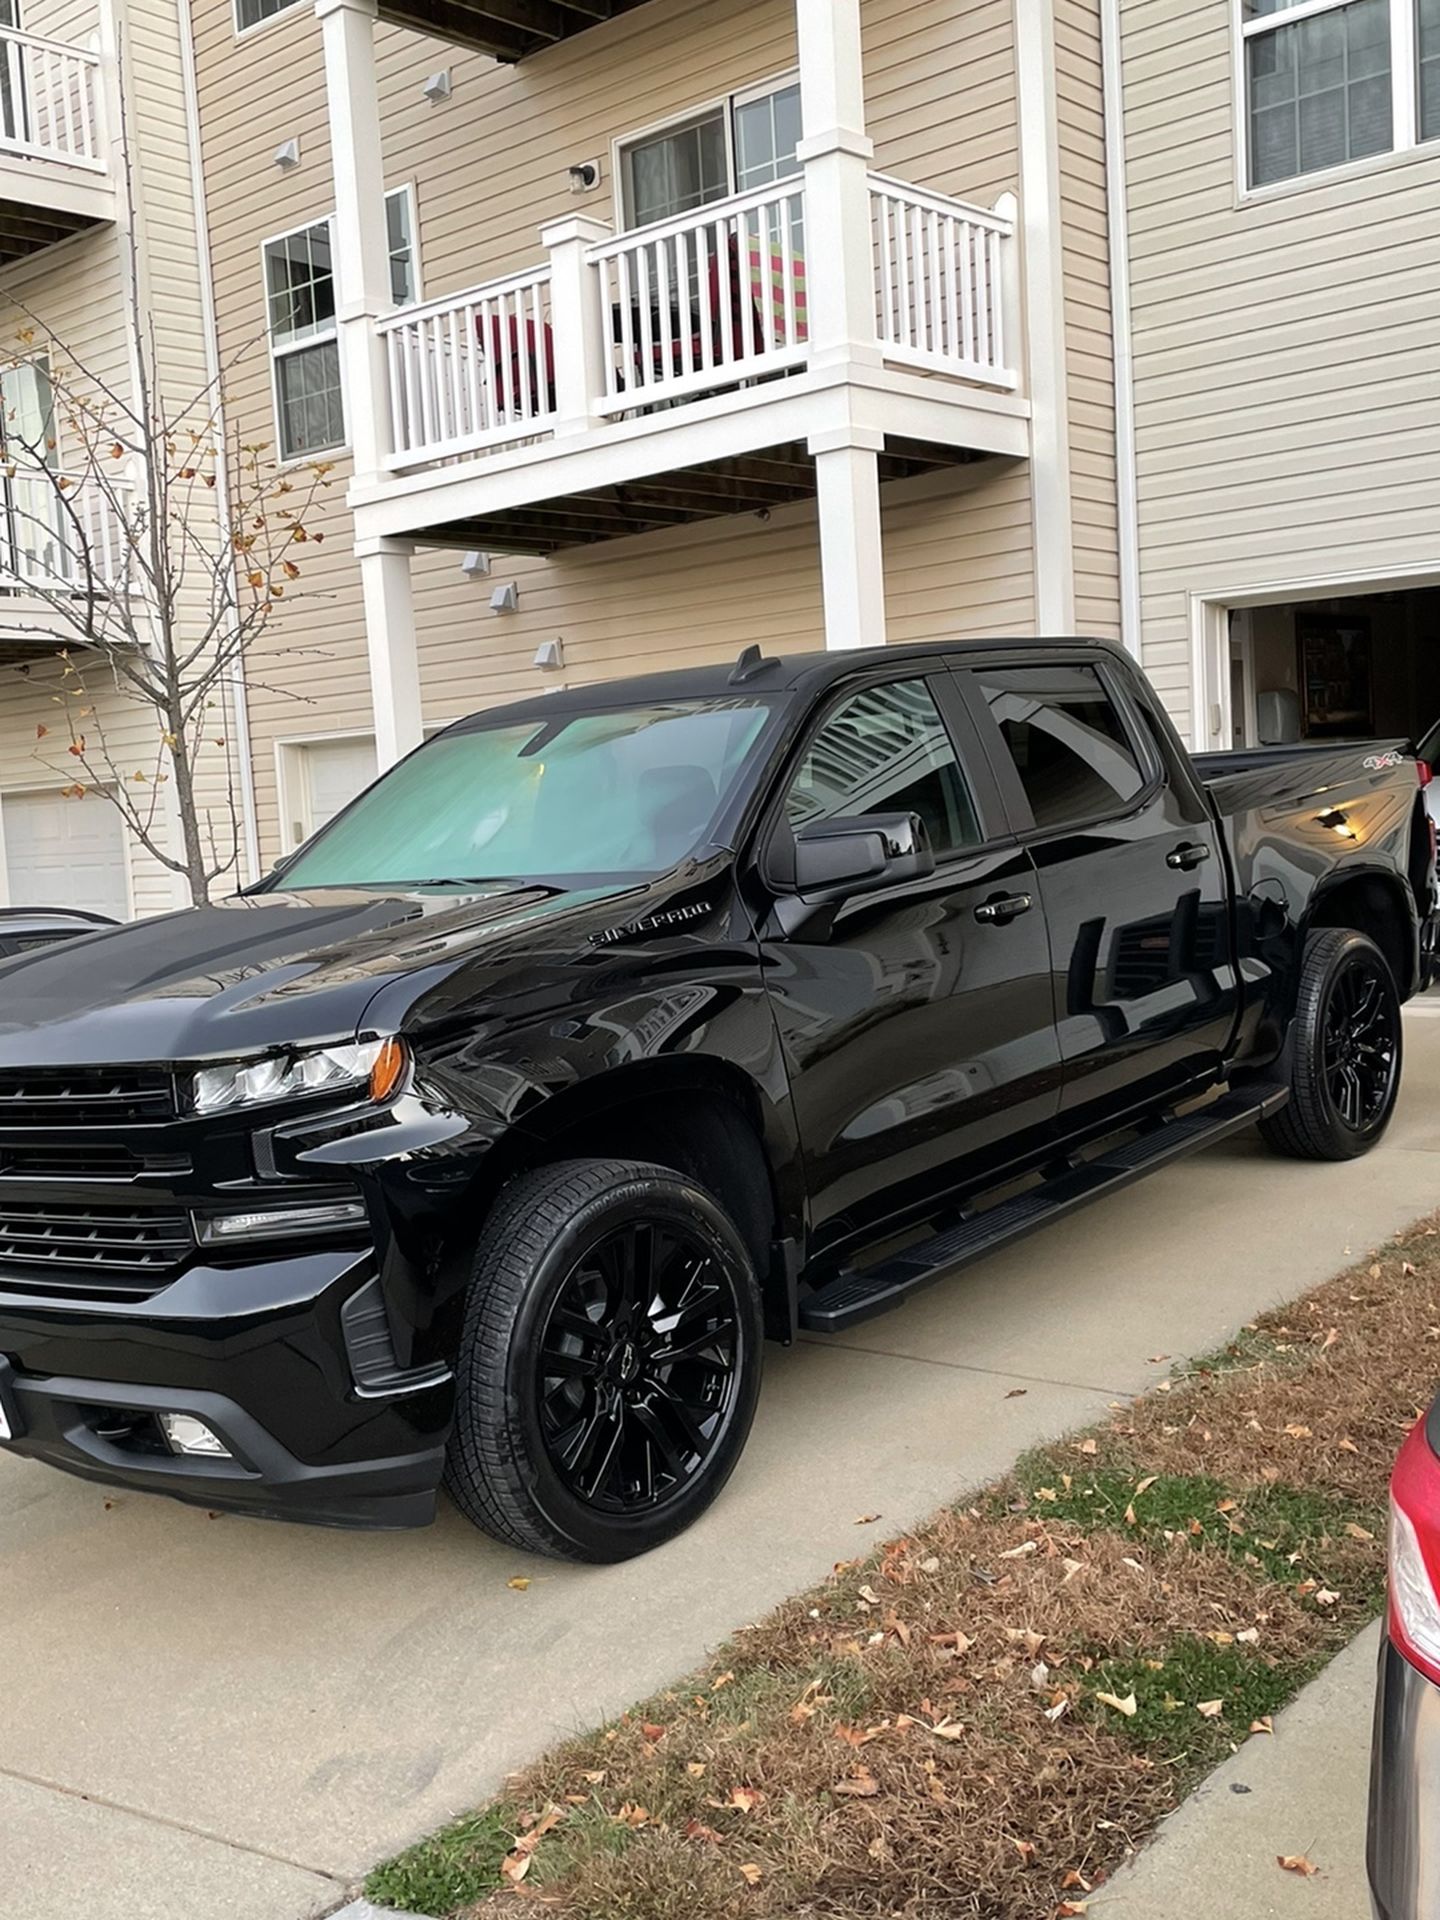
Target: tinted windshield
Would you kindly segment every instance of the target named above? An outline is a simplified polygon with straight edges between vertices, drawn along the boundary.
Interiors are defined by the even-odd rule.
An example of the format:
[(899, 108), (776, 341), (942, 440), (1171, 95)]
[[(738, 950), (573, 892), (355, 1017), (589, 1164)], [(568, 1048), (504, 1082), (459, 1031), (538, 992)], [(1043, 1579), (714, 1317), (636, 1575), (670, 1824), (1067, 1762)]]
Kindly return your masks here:
[(285, 888), (441, 884), (521, 878), (565, 885), (662, 873), (712, 838), (713, 826), (772, 710), (759, 701), (719, 699), (619, 708), (515, 724), (477, 723), (436, 738), (390, 772), (302, 850), (282, 875)]

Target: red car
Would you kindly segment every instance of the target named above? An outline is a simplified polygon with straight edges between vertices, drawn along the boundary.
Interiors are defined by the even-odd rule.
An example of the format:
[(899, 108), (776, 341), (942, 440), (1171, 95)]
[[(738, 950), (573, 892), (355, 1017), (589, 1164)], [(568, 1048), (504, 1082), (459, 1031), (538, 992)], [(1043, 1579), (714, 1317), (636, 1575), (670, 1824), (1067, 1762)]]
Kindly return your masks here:
[(1434, 1920), (1440, 1913), (1440, 1403), (1438, 1399), (1426, 1417), (1416, 1423), (1401, 1452), (1392, 1475), (1387, 1632), (1382, 1644), (1372, 1755), (1368, 1856), (1370, 1884), (1378, 1920)]

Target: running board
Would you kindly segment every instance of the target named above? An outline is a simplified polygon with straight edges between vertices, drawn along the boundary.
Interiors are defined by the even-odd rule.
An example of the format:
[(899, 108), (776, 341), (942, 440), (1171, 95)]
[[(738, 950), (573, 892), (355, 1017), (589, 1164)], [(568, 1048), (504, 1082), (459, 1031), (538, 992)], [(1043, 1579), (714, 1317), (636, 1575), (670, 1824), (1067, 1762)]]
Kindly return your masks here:
[(1166, 1121), (1088, 1161), (1069, 1165), (1037, 1187), (963, 1220), (960, 1224), (908, 1248), (871, 1269), (845, 1271), (799, 1303), (799, 1327), (806, 1332), (838, 1333), (896, 1306), (927, 1285), (1072, 1212), (1127, 1185), (1160, 1166), (1211, 1145), (1280, 1109), (1289, 1099), (1288, 1087), (1254, 1084), (1225, 1094), (1199, 1111)]

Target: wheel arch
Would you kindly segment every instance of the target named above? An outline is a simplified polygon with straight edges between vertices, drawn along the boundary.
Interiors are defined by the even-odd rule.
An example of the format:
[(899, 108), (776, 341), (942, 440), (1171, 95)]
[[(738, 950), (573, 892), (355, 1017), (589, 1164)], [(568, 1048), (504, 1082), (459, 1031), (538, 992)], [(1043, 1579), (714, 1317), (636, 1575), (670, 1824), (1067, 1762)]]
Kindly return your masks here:
[(1403, 881), (1395, 873), (1382, 869), (1342, 869), (1316, 889), (1301, 924), (1301, 936), (1327, 928), (1351, 928), (1370, 937), (1386, 957), (1402, 1001), (1412, 996), (1417, 987), (1419, 954), (1417, 917)]
[(765, 1302), (767, 1332), (785, 1340), (793, 1336), (795, 1278), (805, 1229), (797, 1146), (781, 1112), (742, 1068), (708, 1056), (636, 1061), (555, 1093), (532, 1110), (487, 1153), (462, 1210), (469, 1234), (485, 1218), (505, 1184), (525, 1171), (566, 1159), (599, 1158), (649, 1161), (690, 1177), (713, 1194), (733, 1220), (755, 1264)]

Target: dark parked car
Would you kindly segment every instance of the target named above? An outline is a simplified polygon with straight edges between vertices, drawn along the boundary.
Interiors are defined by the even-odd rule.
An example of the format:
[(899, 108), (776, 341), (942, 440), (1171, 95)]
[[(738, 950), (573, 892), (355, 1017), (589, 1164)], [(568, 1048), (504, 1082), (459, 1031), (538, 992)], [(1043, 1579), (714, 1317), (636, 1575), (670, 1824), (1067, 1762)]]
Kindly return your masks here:
[(106, 916), (77, 909), (55, 908), (0, 908), (0, 961), (57, 942), (114, 927), (117, 923)]
[(1413, 1427), (1392, 1473), (1387, 1630), (1382, 1643), (1372, 1755), (1368, 1866), (1378, 1920), (1429, 1920), (1440, 1911), (1440, 1404)]
[(515, 1545), (596, 1560), (625, 1558), (675, 1534), (712, 1500), (739, 1458), (758, 1395), (762, 1337), (844, 1330), (989, 1250), (1253, 1121), (1280, 1153), (1342, 1162), (1372, 1147), (1389, 1122), (1401, 1074), (1400, 1002), (1416, 989), (1435, 875), (1415, 763), (1388, 749), (1192, 765), (1145, 678), (1117, 648), (1079, 642), (956, 644), (764, 660), (559, 693), (464, 720), (416, 751), (246, 896), (9, 964), (0, 978), (0, 1401), (9, 1446), (90, 1477), (253, 1513), (344, 1524), (411, 1525), (431, 1518), (442, 1476), (465, 1514)]

